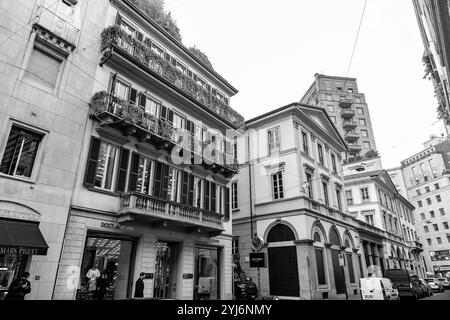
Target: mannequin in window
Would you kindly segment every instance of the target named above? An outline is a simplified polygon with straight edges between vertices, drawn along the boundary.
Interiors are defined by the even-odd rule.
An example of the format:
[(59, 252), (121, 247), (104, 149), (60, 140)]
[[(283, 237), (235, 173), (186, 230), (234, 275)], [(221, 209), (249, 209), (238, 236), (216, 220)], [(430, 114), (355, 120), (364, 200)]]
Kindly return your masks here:
[(86, 276), (88, 279), (88, 291), (93, 292), (91, 291), (96, 291), (97, 285), (96, 286), (97, 280), (97, 278), (99, 278), (101, 274), (98, 268), (98, 265), (94, 265), (87, 273)]

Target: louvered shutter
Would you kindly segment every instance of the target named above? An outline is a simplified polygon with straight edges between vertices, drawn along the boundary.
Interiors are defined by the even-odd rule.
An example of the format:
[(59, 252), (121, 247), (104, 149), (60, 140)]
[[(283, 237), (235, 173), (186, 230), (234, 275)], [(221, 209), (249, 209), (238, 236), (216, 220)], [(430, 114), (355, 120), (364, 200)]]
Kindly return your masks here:
[(132, 156), (131, 169), (129, 183), (129, 191), (131, 192), (136, 191), (137, 187), (137, 183), (139, 168), (139, 163), (140, 157), (138, 153), (133, 152)]
[(120, 160), (119, 165), (117, 182), (116, 187), (116, 191), (119, 192), (125, 192), (127, 175), (129, 156), (130, 151), (128, 149), (122, 148), (121, 147)]
[(211, 183), (211, 196), (210, 203), (211, 201), (210, 207), (210, 211), (215, 212), (216, 212), (216, 184), (212, 182)]
[(210, 182), (206, 180), (204, 180), (204, 203), (203, 208), (206, 210), (210, 210)]
[(95, 182), (96, 173), (98, 161), (100, 147), (100, 143), (101, 143), (99, 139), (95, 137), (92, 137), (91, 140), (90, 148), (87, 163), (85, 177), (84, 184), (88, 186), (93, 186)]
[(231, 208), (230, 207), (230, 188), (226, 187), (224, 188), (225, 194), (224, 204), (225, 206), (225, 213), (224, 211), (225, 218), (224, 216), (225, 221), (229, 221), (230, 219)]

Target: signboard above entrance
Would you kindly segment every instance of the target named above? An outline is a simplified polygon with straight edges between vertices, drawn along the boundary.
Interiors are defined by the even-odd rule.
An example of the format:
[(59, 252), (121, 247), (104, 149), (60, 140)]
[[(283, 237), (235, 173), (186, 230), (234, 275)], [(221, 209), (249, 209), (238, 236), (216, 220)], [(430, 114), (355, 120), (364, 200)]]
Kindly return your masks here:
[(250, 253), (250, 268), (264, 268), (266, 267), (266, 263), (265, 254), (264, 252), (253, 252), (255, 253)]

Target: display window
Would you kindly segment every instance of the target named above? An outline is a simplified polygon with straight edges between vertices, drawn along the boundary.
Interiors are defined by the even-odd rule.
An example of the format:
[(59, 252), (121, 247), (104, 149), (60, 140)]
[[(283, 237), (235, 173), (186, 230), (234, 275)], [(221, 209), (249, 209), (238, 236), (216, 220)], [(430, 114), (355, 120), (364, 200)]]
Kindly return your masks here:
[(218, 253), (218, 248), (207, 248), (195, 247), (195, 254), (194, 277), (194, 300), (219, 300), (219, 273), (218, 268), (219, 264)]
[(2, 300), (5, 296), (12, 281), (21, 274), (26, 271), (27, 264), (29, 259), (29, 255), (9, 254), (0, 254), (0, 300)]
[(80, 274), (80, 288), (77, 295), (77, 300), (116, 300), (129, 298), (131, 295), (132, 273), (132, 263), (134, 255), (134, 241), (131, 239), (123, 239), (100, 235), (95, 235), (87, 237)]

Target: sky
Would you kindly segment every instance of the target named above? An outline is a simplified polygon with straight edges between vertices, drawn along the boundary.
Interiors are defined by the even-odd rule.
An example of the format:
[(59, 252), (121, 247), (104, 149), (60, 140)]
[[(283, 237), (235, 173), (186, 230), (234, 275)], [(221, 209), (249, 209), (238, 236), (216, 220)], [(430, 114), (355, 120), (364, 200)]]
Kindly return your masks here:
[[(299, 100), (314, 80), (314, 73), (339, 76), (346, 76), (365, 0), (279, 0), (275, 1), (261, 0), (166, 0), (166, 9), (176, 21), (186, 46), (196, 45), (208, 55), (215, 69), (240, 92), (231, 99), (231, 106), (244, 116), (246, 120), (261, 114)], [(431, 134), (439, 135), (445, 132), (443, 124), (437, 120), (436, 112), (437, 104), (431, 80), (423, 79), (425, 68), (421, 61), (424, 50), (411, 0), (368, 0), (355, 53), (348, 76), (357, 78), (359, 91), (365, 94), (371, 117), (377, 148), (381, 155), (384, 168), (398, 167), (401, 161), (423, 149), (422, 143), (429, 139)]]

